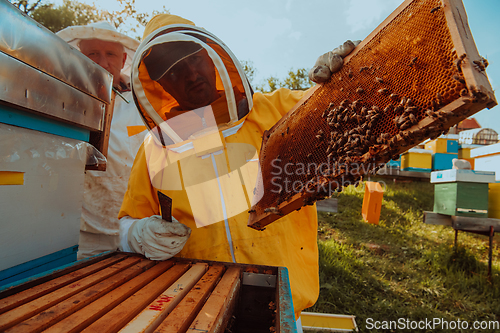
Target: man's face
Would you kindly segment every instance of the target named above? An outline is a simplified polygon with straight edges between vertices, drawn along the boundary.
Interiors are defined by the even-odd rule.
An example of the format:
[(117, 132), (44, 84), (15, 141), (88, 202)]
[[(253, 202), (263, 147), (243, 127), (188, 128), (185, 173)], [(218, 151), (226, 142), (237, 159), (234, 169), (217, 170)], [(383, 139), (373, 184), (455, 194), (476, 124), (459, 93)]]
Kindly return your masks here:
[(79, 46), (82, 53), (113, 75), (113, 86), (119, 86), (120, 76), (121, 69), (124, 67), (127, 55), (124, 51), (123, 46), (117, 42), (111, 42), (98, 39), (88, 39), (81, 41)]
[(167, 72), (158, 82), (162, 87), (176, 99), (182, 109), (187, 110), (191, 110), (209, 105), (219, 97), (216, 87), (216, 78), (215, 67), (206, 50), (201, 50), (178, 63)]

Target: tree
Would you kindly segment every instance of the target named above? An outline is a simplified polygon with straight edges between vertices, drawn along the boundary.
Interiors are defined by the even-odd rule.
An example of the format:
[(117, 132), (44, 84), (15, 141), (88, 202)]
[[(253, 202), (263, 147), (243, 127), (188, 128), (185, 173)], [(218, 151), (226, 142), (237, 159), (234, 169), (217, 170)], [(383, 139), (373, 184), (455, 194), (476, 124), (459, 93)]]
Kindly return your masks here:
[(54, 33), (59, 31), (69, 26), (80, 25), (85, 25), (89, 23), (98, 21), (103, 19), (102, 14), (93, 6), (81, 3), (77, 1), (64, 0), (63, 5), (56, 7), (52, 4), (43, 5), (39, 6), (30, 13), (31, 17)]
[(20, 10), (26, 14), (30, 14), (33, 11), (39, 6), (42, 5), (42, 0), (36, 0), (32, 3), (30, 5), (30, 1), (26, 0), (14, 1), (9, 0), (10, 2)]
[(117, 0), (120, 4), (121, 9), (111, 12), (104, 10), (101, 13), (102, 17), (109, 22), (110, 22), (121, 32), (127, 35), (133, 36), (140, 40), (142, 37), (142, 30), (153, 16), (162, 13), (170, 13), (163, 4), (162, 10), (154, 10), (150, 13), (146, 13), (138, 12), (135, 8), (135, 0)]
[(282, 87), (287, 88), (293, 90), (306, 90), (310, 88), (313, 83), (309, 80), (306, 69), (302, 68), (295, 71), (292, 69), (288, 72), (288, 76), (283, 81), (273, 76), (271, 76), (265, 80), (265, 83), (257, 86), (255, 89), (264, 93), (272, 92)]
[(295, 73), (292, 69), (288, 73), (288, 77), (283, 81), (282, 86), (292, 90), (305, 90), (311, 87), (313, 83), (309, 80), (308, 76), (308, 72), (304, 68), (300, 68), (302, 69), (298, 69)]
[(254, 81), (255, 75), (257, 71), (254, 67), (252, 61), (248, 61), (242, 60), (241, 63), (244, 71), (250, 83), (256, 91), (259, 91), (263, 93), (267, 93), (272, 92), (282, 87), (287, 88), (293, 90), (305, 90), (311, 87), (313, 83), (309, 80), (307, 71), (303, 68), (299, 69), (295, 72), (292, 68), (288, 73), (288, 76), (282, 81), (276, 77), (272, 76), (266, 79), (262, 84), (254, 85)]
[(168, 13), (164, 5), (162, 10), (155, 10), (149, 13), (138, 12), (135, 8), (135, 0), (118, 0), (121, 9), (114, 11), (100, 10), (94, 5), (89, 5), (73, 0), (64, 0), (63, 5), (57, 6), (52, 3), (43, 3), (44, 0), (27, 0), (13, 1), (9, 0), (14, 5), (22, 11), (50, 30), (56, 32), (69, 26), (78, 25), (85, 25), (89, 23), (105, 20), (114, 25), (117, 30), (125, 34), (138, 39), (142, 37), (142, 29), (153, 16), (160, 13)]
[(253, 81), (255, 76), (256, 71), (254, 67), (253, 68), (253, 63), (252, 61), (248, 61), (242, 60), (240, 62), (247, 77), (251, 85), (253, 85)]

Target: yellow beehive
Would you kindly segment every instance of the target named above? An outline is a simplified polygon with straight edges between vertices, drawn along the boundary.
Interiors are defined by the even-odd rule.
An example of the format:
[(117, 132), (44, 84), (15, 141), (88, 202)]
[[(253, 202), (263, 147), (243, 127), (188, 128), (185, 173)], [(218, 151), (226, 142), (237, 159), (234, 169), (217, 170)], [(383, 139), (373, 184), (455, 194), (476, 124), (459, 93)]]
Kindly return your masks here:
[(425, 149), (430, 150), (434, 153), (458, 153), (458, 144), (457, 140), (446, 138), (437, 138), (437, 139), (429, 141), (430, 142), (425, 143)]
[(488, 203), (489, 201), (488, 210), (488, 217), (493, 218), (500, 219), (500, 183), (490, 183), (489, 186), (489, 196)]
[(432, 170), (432, 154), (430, 150), (422, 149), (411, 149), (408, 151), (401, 155), (401, 171), (410, 171), (431, 172)]
[(470, 159), (470, 150), (473, 148), (468, 148), (460, 147), (458, 151), (458, 158), (461, 159)]

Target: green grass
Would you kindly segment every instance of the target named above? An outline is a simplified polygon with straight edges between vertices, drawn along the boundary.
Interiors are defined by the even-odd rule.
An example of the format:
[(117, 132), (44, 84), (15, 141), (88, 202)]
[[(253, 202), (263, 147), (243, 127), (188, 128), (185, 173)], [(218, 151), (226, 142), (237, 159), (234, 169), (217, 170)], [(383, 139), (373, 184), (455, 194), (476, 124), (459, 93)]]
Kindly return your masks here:
[[(355, 315), (357, 324), (361, 332), (391, 332), (387, 330), (367, 329), (368, 317), (375, 321), (396, 321), (400, 318), (416, 321), (437, 318), (448, 321), (467, 320), (471, 326), (474, 321), (500, 321), (500, 284), (498, 235), (494, 238), (492, 280), (488, 281), (487, 273), (488, 255), (488, 237), (459, 231), (458, 248), (454, 247), (454, 230), (450, 227), (423, 224), (423, 211), (433, 211), (433, 184), (425, 182), (397, 183), (384, 179), (387, 185), (384, 195), (379, 225), (364, 223), (361, 213), (364, 189), (350, 186), (334, 196), (338, 199), (338, 213), (319, 212), (320, 296), (315, 305), (306, 311)], [(461, 330), (448, 330), (456, 332)]]

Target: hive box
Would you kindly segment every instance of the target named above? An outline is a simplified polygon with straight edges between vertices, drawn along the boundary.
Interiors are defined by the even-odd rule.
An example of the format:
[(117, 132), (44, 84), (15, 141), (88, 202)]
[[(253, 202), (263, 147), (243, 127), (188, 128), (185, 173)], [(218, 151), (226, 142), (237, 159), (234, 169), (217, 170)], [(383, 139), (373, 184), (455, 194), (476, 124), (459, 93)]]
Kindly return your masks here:
[(451, 169), (453, 166), (452, 160), (458, 158), (458, 154), (444, 153), (434, 153), (432, 157), (432, 169), (435, 170), (444, 170)]
[(83, 200), (85, 159), (81, 160), (78, 148), (79, 141), (50, 134), (0, 123), (0, 156), (14, 156), (14, 158), (0, 160), (0, 206), (2, 231), (0, 235), (0, 287), (26, 277), (75, 261), (79, 236), (81, 209)]
[(115, 252), (80, 260), (57, 271), (42, 275), (32, 280), (26, 280), (8, 289), (0, 289), (1, 305), (0, 331), (29, 332), (48, 330), (63, 332), (167, 332), (171, 333), (200, 332), (222, 333), (227, 332), (263, 332), (290, 333), (297, 332), (287, 268), (283, 267), (239, 264), (178, 258), (174, 258), (164, 261), (153, 261), (135, 253)]
[(463, 182), (487, 183), (491, 183), (495, 181), (495, 172), (483, 171), (467, 170), (451, 169), (447, 169), (449, 170), (435, 171), (431, 173), (431, 183)]
[(483, 171), (492, 171), (496, 172), (496, 182), (500, 181), (500, 143), (490, 145), (479, 148), (472, 149), (470, 152), (470, 156), (475, 159), (474, 170)]
[(397, 168), (401, 168), (401, 157), (400, 157), (396, 160), (391, 159), (386, 165), (388, 166), (386, 167)]
[(458, 141), (454, 139), (448, 138), (441, 138), (441, 137), (434, 140), (430, 141), (425, 144), (425, 149), (430, 150), (434, 153), (450, 153), (457, 154), (458, 152)]
[(477, 148), (482, 147), (481, 145), (467, 144), (460, 144), (459, 147), (458, 154), (458, 158), (466, 160), (471, 164), (471, 167), (474, 171), (475, 167), (475, 159), (470, 156), (470, 151), (473, 149)]
[(500, 183), (490, 183), (489, 186), (489, 198), (488, 213), (488, 217), (493, 218), (500, 219)]
[(470, 153), (472, 149), (484, 147), (485, 146), (480, 145), (470, 144), (461, 144), (459, 145), (458, 154), (458, 158), (461, 159), (470, 159), (472, 158)]
[(437, 171), (431, 172), (431, 183), (435, 183), (434, 204), (433, 212), (448, 215), (459, 216), (482, 217), (488, 217), (488, 183), (494, 179), (494, 173), (490, 172), (478, 172), (471, 170), (462, 170), (451, 169), (451, 170)]
[(430, 150), (422, 149), (415, 149), (413, 148), (401, 155), (401, 171), (412, 171), (427, 172), (431, 172), (432, 168), (432, 153)]
[(372, 224), (378, 224), (380, 215), (383, 196), (383, 189), (379, 182), (365, 182), (365, 191), (362, 208), (362, 216), (365, 221)]

